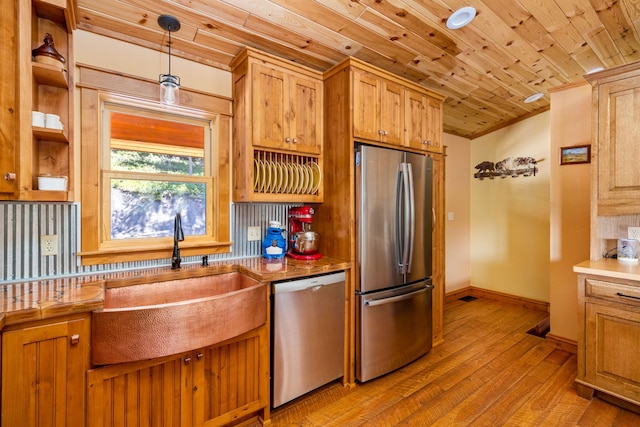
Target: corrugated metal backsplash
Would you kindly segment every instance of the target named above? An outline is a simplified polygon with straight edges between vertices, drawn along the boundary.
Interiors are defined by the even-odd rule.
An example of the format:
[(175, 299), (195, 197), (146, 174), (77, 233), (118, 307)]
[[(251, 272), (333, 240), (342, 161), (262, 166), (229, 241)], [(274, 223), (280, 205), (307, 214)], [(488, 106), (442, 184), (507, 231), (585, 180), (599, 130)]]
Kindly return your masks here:
[[(2, 226), (0, 233), (0, 258), (1, 266), (0, 283), (6, 283), (37, 279), (88, 274), (97, 272), (114, 271), (169, 265), (170, 259), (166, 259), (88, 266), (81, 266), (77, 254), (80, 246), (79, 205), (75, 203), (54, 203), (0, 202), (0, 222)], [(231, 225), (233, 245), (231, 253), (209, 255), (211, 260), (231, 259), (257, 256), (261, 255), (261, 241), (247, 241), (247, 226), (260, 226), (263, 236), (270, 220), (279, 220), (284, 228), (287, 223), (287, 212), (289, 208), (301, 204), (275, 204), (243, 203), (231, 205)], [(58, 256), (40, 256), (40, 239), (41, 235), (58, 235)], [(200, 262), (201, 257), (183, 257), (183, 263)]]

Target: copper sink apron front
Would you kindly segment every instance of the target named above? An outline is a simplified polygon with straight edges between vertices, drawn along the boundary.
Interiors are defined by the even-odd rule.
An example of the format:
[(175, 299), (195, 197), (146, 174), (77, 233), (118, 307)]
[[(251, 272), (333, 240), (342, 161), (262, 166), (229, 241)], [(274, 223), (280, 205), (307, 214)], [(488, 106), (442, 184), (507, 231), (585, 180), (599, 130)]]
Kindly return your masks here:
[(96, 365), (111, 364), (163, 357), (212, 345), (240, 335), (264, 324), (267, 318), (267, 283), (262, 283), (234, 271), (234, 273), (109, 289), (105, 292), (105, 309), (92, 312), (92, 363)]

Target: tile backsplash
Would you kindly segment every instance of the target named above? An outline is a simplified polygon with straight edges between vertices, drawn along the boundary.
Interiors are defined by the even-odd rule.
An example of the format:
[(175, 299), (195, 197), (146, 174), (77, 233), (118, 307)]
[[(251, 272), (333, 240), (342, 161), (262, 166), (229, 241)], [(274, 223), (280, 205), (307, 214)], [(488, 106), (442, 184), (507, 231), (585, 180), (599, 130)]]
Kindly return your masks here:
[[(100, 272), (125, 270), (170, 265), (170, 258), (165, 259), (86, 266), (82, 266), (77, 255), (80, 245), (80, 204), (73, 203), (0, 202), (0, 222), (3, 226), (0, 230), (0, 284), (56, 277), (75, 276)], [(259, 256), (261, 252), (261, 241), (247, 241), (247, 226), (259, 226), (264, 234), (270, 220), (279, 220), (284, 227), (287, 223), (287, 211), (291, 207), (299, 204), (240, 203), (230, 205), (232, 238), (233, 244), (231, 253), (209, 255), (210, 260), (232, 259)], [(58, 255), (40, 256), (40, 239), (41, 235), (58, 235)], [(201, 256), (183, 257), (183, 263), (200, 262)]]

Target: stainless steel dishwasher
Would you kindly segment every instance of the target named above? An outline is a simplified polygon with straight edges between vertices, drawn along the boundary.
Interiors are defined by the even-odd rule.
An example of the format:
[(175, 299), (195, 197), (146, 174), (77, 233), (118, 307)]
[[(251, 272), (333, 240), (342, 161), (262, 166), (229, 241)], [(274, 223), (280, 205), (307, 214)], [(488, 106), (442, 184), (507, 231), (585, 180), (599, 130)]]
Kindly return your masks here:
[(301, 280), (274, 282), (273, 287), (272, 323), (273, 327), (272, 344), (272, 407), (277, 407), (289, 401), (342, 376), (344, 372), (345, 287), (345, 272), (340, 272), (326, 275), (309, 277)]

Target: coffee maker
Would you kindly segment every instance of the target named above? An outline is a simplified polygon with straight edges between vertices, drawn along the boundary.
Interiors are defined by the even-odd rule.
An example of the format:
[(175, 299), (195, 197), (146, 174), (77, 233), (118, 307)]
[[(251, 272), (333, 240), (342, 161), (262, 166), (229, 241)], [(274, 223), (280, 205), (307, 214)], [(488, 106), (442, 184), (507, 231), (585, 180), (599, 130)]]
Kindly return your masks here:
[(289, 231), (288, 235), (289, 243), (289, 249), (286, 255), (294, 259), (305, 260), (316, 260), (321, 258), (321, 254), (318, 252), (319, 236), (317, 232), (311, 231), (311, 224), (313, 220), (314, 210), (311, 206), (291, 207), (288, 212), (289, 226)]

